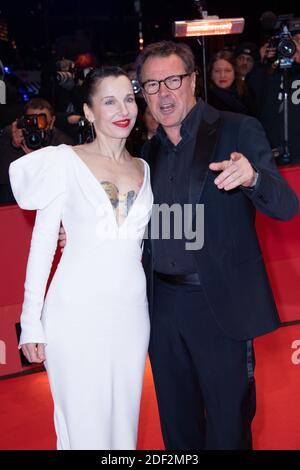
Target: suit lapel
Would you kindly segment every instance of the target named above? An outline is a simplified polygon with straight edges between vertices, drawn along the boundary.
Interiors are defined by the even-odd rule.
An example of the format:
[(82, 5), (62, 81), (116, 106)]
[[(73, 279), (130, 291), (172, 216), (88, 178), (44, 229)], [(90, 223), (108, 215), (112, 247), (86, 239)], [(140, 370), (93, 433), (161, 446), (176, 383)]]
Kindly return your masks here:
[(199, 127), (191, 170), (190, 173), (189, 196), (189, 203), (192, 204), (193, 210), (193, 219), (195, 214), (196, 205), (200, 200), (208, 173), (209, 170), (208, 165), (213, 159), (217, 142), (218, 141), (221, 119), (219, 113), (214, 111), (213, 115), (214, 119), (212, 120), (207, 118), (204, 107), (203, 113), (203, 117)]

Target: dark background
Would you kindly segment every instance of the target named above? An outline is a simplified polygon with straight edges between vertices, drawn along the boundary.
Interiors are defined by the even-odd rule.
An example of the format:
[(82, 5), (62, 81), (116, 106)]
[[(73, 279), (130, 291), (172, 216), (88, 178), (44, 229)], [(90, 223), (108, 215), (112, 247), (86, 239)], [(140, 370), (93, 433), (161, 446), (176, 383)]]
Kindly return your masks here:
[[(7, 21), (10, 43), (0, 45), (0, 58), (7, 63), (19, 61), (19, 67), (28, 68), (36, 68), (47, 59), (54, 48), (61, 55), (72, 57), (77, 53), (89, 50), (95, 53), (101, 62), (110, 58), (112, 61), (125, 63), (134, 59), (138, 51), (138, 16), (136, 12), (134, 0), (102, 0), (98, 1), (80, 0), (67, 1), (59, 0), (42, 0), (38, 1), (28, 0), (21, 2), (2, 0), (0, 4), (0, 19)], [(262, 0), (263, 1), (244, 0), (238, 4), (234, 1), (206, 1), (208, 15), (217, 14), (220, 18), (244, 17), (246, 21), (245, 31), (241, 36), (217, 38), (231, 44), (246, 39), (260, 44), (261, 40), (260, 16), (271, 9), (276, 15), (294, 13), (296, 17), (300, 16), (300, 5), (297, 12), (292, 1), (287, 0), (279, 2)], [(141, 0), (143, 33), (145, 44), (159, 39), (172, 38), (172, 24), (173, 20), (194, 19), (199, 16), (193, 0)], [(194, 49), (198, 47), (194, 38), (187, 40)], [(216, 42), (216, 38), (209, 38), (208, 43), (209, 49)], [(15, 48), (10, 47), (15, 40)]]

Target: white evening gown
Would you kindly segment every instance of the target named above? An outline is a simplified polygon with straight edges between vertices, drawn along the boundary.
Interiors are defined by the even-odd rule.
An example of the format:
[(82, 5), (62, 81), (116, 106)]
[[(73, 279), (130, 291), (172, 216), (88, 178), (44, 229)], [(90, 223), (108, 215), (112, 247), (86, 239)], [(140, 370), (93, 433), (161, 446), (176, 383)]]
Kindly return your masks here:
[[(112, 205), (104, 189), (93, 174), (71, 147), (63, 144), (57, 147), (49, 147), (36, 151), (13, 162), (10, 167), (10, 178), (15, 198), (21, 208), (37, 211), (26, 274), (25, 291), (21, 320), (22, 332), (20, 343), (45, 343), (46, 365), (54, 404), (54, 416), (58, 449), (136, 449), (140, 401), (149, 336), (149, 324), (145, 277), (141, 262), (144, 230), (149, 220), (153, 201), (148, 164), (144, 161), (144, 181), (135, 201), (122, 225), (118, 226)], [(66, 231), (67, 243), (44, 302), (45, 289), (56, 247), (61, 220)]]

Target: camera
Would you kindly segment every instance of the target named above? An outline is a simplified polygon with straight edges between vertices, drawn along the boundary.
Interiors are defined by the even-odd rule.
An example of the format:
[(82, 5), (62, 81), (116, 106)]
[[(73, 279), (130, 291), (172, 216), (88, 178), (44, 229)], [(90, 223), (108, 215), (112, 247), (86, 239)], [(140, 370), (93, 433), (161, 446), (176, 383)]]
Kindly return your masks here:
[(64, 84), (69, 83), (71, 82), (73, 86), (74, 77), (74, 73), (69, 71), (57, 71), (56, 74), (56, 79), (59, 84), (63, 86)]
[(75, 84), (74, 80), (75, 76), (74, 73), (75, 65), (73, 61), (68, 59), (63, 59), (56, 62), (56, 67), (55, 78), (57, 82), (60, 86), (68, 88), (72, 88)]
[(35, 150), (42, 147), (46, 145), (47, 130), (46, 130), (48, 123), (46, 114), (42, 113), (41, 114), (29, 115), (24, 115), (18, 119), (16, 124), (18, 129), (22, 129), (26, 145), (29, 149)]
[(293, 62), (293, 57), (296, 52), (296, 47), (293, 38), (293, 34), (300, 32), (300, 18), (294, 18), (294, 14), (276, 16), (273, 12), (265, 12), (260, 19), (262, 27), (262, 29), (271, 34), (268, 41), (268, 49), (276, 49), (276, 55), (273, 61), (274, 66), (282, 68), (290, 68)]
[(276, 49), (276, 57), (274, 63), (275, 66), (279, 66), (280, 68), (289, 67), (291, 66), (293, 61), (292, 58), (296, 51), (296, 47), (291, 34), (288, 28), (288, 24), (283, 24), (279, 33), (270, 38), (268, 46), (270, 48)]
[(86, 67), (82, 68), (77, 66), (73, 61), (69, 60), (61, 60), (63, 61), (58, 61), (56, 65), (57, 69), (56, 74), (56, 80), (59, 85), (68, 90), (71, 90), (75, 86), (82, 83), (84, 79), (88, 73), (94, 67)]

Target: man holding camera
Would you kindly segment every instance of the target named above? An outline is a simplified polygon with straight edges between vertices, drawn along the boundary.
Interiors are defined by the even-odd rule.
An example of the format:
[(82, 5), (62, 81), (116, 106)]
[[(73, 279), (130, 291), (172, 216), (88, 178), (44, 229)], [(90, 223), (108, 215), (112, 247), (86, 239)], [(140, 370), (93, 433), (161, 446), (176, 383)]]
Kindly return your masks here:
[(242, 42), (236, 49), (234, 53), (235, 57), (236, 65), (236, 73), (241, 80), (245, 80), (246, 84), (250, 88), (254, 95), (255, 101), (255, 107), (260, 110), (260, 103), (262, 99), (264, 91), (266, 76), (265, 68), (261, 62), (260, 57), (260, 53), (258, 48), (255, 43), (249, 42)]
[(63, 143), (72, 145), (73, 143), (72, 139), (58, 129), (54, 127), (55, 118), (54, 109), (48, 101), (40, 98), (34, 98), (27, 103), (24, 108), (24, 117), (12, 123), (11, 128), (11, 135), (12, 133), (11, 143), (14, 148), (22, 151), (20, 156), (25, 153), (27, 154), (39, 148), (51, 145), (57, 146)]
[(55, 118), (54, 109), (48, 101), (40, 98), (32, 98), (24, 107), (23, 116), (15, 121), (10, 125), (4, 128), (0, 138), (0, 204), (9, 204), (15, 202), (10, 186), (8, 175), (8, 169), (11, 162), (26, 154), (45, 146), (56, 146), (62, 144), (74, 145), (72, 138), (61, 131), (54, 126)]
[[(278, 45), (270, 60), (269, 71), (265, 83), (263, 98), (261, 102), (261, 107), (260, 120), (265, 130), (278, 165), (300, 163), (299, 118), (300, 114), (300, 30), (295, 29), (291, 31), (290, 43), (294, 45), (294, 55), (285, 57), (279, 53), (281, 49)], [(288, 47), (292, 50), (292, 46)]]

